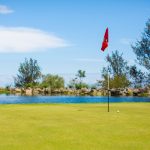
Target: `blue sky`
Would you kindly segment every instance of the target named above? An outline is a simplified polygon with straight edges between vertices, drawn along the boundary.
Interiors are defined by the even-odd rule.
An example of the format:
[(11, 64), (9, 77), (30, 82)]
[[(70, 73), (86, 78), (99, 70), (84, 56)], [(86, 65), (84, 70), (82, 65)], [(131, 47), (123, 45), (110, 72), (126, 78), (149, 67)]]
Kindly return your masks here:
[[(116, 1), (108, 0), (94, 0), (88, 1), (84, 0), (80, 1), (58, 0), (53, 1), (49, 0), (27, 0), (23, 1), (17, 0), (14, 1), (10, 0), (1, 0), (0, 3), (0, 74), (0, 86), (3, 86), (12, 83), (12, 77), (17, 74), (19, 63), (24, 61), (24, 58), (32, 58), (38, 60), (40, 66), (44, 74), (49, 73), (63, 75), (67, 81), (74, 77), (78, 69), (86, 70), (87, 74), (87, 82), (94, 82), (101, 77), (100, 72), (102, 67), (106, 65), (105, 60), (106, 55), (111, 52), (117, 50), (124, 53), (124, 57), (130, 64), (134, 63), (135, 56), (132, 51), (130, 44), (139, 39), (144, 28), (147, 20), (150, 16), (150, 0), (114, 0)], [(104, 53), (100, 51), (101, 44), (106, 27), (108, 27), (110, 36), (109, 47)]]

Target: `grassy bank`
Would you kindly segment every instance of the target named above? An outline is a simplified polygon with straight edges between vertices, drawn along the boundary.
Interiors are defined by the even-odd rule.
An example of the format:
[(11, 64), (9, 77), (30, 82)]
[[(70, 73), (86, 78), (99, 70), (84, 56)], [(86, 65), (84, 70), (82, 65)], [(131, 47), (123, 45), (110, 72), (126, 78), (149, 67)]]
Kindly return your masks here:
[[(110, 113), (107, 113), (107, 104), (51, 104), (17, 105), (0, 105), (0, 149), (3, 150), (109, 150), (146, 150), (150, 149), (150, 103), (119, 103), (115, 104), (111, 104), (111, 109)], [(119, 114), (116, 110), (120, 110)]]

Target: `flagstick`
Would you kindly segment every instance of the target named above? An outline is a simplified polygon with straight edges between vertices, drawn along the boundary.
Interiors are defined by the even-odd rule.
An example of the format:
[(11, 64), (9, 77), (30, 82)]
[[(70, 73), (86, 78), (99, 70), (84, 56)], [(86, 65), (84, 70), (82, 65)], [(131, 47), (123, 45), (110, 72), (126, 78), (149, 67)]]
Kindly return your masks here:
[[(104, 51), (108, 46), (108, 27), (107, 27), (105, 32), (103, 41), (101, 50)], [(107, 88), (108, 98), (108, 113), (109, 111), (109, 87), (110, 89), (109, 84), (109, 64), (108, 66), (108, 80), (107, 78), (108, 82)]]
[(107, 92), (108, 96), (108, 113), (109, 111), (109, 87), (110, 89), (109, 84), (109, 78), (110, 80), (109, 73), (109, 65), (108, 68), (108, 88), (107, 86), (108, 94)]

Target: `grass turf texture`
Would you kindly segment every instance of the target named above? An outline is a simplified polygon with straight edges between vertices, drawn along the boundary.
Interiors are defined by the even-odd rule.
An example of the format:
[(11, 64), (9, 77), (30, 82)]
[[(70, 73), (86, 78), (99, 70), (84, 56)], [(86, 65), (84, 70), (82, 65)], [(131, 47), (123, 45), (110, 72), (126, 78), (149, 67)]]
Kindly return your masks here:
[[(0, 105), (0, 150), (109, 150), (150, 150), (150, 103), (115, 103), (111, 105), (111, 109), (109, 113), (107, 111), (107, 104), (46, 104), (12, 105)], [(116, 113), (119, 108), (120, 112)]]

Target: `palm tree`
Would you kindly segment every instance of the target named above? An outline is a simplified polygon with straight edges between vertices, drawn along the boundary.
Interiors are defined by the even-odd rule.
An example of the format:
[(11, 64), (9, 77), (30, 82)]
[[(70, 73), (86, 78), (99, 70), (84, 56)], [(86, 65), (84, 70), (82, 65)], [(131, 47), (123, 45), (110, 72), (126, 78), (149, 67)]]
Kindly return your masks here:
[(86, 72), (82, 70), (78, 70), (78, 72), (76, 76), (78, 77), (80, 81), (80, 86), (82, 82), (82, 79), (86, 77), (85, 72), (86, 74)]

